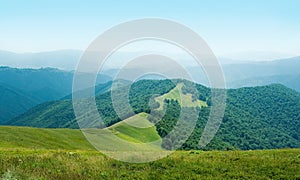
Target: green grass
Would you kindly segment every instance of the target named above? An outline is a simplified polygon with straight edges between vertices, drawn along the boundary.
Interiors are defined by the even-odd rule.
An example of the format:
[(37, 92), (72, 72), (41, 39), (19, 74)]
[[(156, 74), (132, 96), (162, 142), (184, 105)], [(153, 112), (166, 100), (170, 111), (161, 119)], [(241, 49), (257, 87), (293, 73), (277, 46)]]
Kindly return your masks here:
[(115, 124), (107, 128), (103, 129), (83, 129), (83, 131), (86, 135), (96, 147), (98, 149), (110, 151), (115, 150), (124, 152), (129, 151), (157, 151), (161, 150), (161, 145), (162, 141), (156, 130), (155, 124), (150, 123), (147, 118), (149, 114), (141, 113), (136, 115)]
[(0, 126), (0, 148), (22, 148), (45, 149), (80, 149), (85, 150), (90, 149), (94, 149), (86, 140), (80, 130), (64, 129), (50, 129), (42, 128), (20, 127), (4, 126)]
[(161, 139), (157, 132), (155, 127), (152, 123), (148, 121), (147, 116), (148, 118), (148, 114), (144, 113), (141, 113), (136, 115), (118, 123), (117, 123), (110, 127), (108, 129), (112, 131), (119, 137), (125, 140), (126, 140), (138, 143), (146, 143), (154, 141), (159, 140)]
[[(83, 134), (78, 130), (64, 129), (44, 129), (21, 127), (0, 127), (0, 179), (107, 179), (209, 179), (300, 179), (300, 149), (293, 149), (249, 151), (178, 151), (160, 160), (148, 163), (136, 164), (126, 163), (112, 159), (95, 150), (84, 138)], [(118, 130), (125, 134), (132, 132), (128, 129), (124, 121), (110, 128)], [(146, 117), (146, 114), (138, 114), (140, 115), (127, 120), (135, 122)], [(143, 137), (131, 137), (142, 141), (147, 141), (156, 136), (147, 138)], [(89, 132), (97, 131), (96, 136), (99, 131), (90, 129)], [(146, 121), (141, 125), (149, 125)]]
[[(0, 148), (24, 148), (47, 149), (78, 149), (85, 150), (94, 148), (86, 139), (80, 130), (68, 129), (52, 129), (40, 128), (22, 127), (2, 126), (0, 129)], [(104, 145), (109, 144), (113, 147), (114, 145), (119, 146), (118, 142), (120, 138), (126, 141), (132, 142), (132, 148), (147, 149), (161, 149), (161, 139), (156, 130), (154, 125), (148, 121), (146, 113), (141, 113), (115, 124), (107, 129), (84, 129), (85, 135), (92, 139), (93, 141)], [(156, 141), (155, 145), (146, 143)], [(127, 147), (125, 142), (123, 147)], [(108, 133), (108, 130), (113, 133)], [(101, 141), (97, 139), (101, 138)]]
[(161, 96), (155, 98), (155, 99), (160, 105), (161, 106), (157, 109), (160, 110), (162, 110), (164, 101), (164, 99), (171, 99), (176, 100), (179, 102), (180, 106), (185, 107), (197, 107), (195, 106), (203, 107), (207, 107), (207, 106), (206, 102), (199, 100), (198, 100), (194, 102), (192, 100), (192, 95), (190, 94), (183, 94), (181, 88), (185, 85), (182, 83), (178, 83), (176, 87), (169, 92)]
[[(265, 150), (249, 151), (178, 151), (160, 160), (148, 163), (134, 164), (130, 163), (126, 163), (112, 159), (97, 151), (87, 142), (82, 134), (79, 130), (63, 129), (44, 129), (21, 127), (0, 127), (0, 179), (300, 179), (300, 149)], [(126, 129), (128, 125), (124, 122), (114, 125), (112, 128), (116, 129), (121, 128), (120, 133), (126, 134), (133, 131)], [(125, 120), (133, 122), (146, 119), (147, 114), (140, 114), (135, 117)], [(144, 137), (131, 137), (137, 139), (141, 142), (151, 140), (154, 136), (148, 139)], [(94, 129), (88, 129), (92, 135), (94, 130), (96, 135), (99, 135), (98, 130)], [(150, 125), (146, 121), (139, 125)]]
[(0, 177), (4, 178), (27, 179), (300, 179), (300, 173), (299, 169), (300, 163), (300, 149), (294, 149), (275, 150), (255, 151), (215, 151), (211, 152), (193, 151), (178, 151), (167, 157), (154, 162), (139, 164), (134, 164), (126, 163), (114, 160), (96, 151), (45, 150), (17, 149), (10, 150), (2, 149), (0, 152)]

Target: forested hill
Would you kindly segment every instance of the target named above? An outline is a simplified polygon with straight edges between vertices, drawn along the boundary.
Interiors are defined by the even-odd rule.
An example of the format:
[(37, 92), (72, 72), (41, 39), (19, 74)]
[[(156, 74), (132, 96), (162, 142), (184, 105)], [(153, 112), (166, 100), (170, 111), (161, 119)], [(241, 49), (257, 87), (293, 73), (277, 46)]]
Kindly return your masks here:
[[(220, 128), (212, 142), (204, 149), (265, 149), (295, 147), (300, 147), (300, 94), (295, 91), (278, 84), (266, 86), (235, 89), (227, 90), (227, 104), (225, 114)], [(178, 114), (181, 108), (194, 108), (187, 104), (183, 106), (184, 102), (179, 101), (178, 96), (183, 96), (189, 98), (187, 88), (191, 82), (180, 80), (173, 81), (169, 80), (141, 80), (133, 84), (130, 91), (130, 103), (135, 113), (145, 112), (150, 114), (149, 100), (153, 101), (153, 105), (159, 112), (160, 102), (164, 107), (166, 113), (160, 122), (156, 124), (156, 130), (162, 138), (171, 130), (178, 119)], [(70, 128), (78, 128), (73, 111), (71, 100), (66, 99), (58, 101), (45, 103), (37, 106), (20, 116), (7, 123), (10, 125), (33, 126), (33, 127)], [(199, 95), (196, 102), (199, 104), (200, 115), (194, 130), (188, 141), (183, 144), (182, 149), (199, 149), (198, 144), (210, 112), (210, 89), (200, 85), (196, 85)], [(103, 94), (97, 95), (96, 100), (100, 114), (103, 118), (107, 126), (114, 124), (122, 120), (116, 114), (112, 106), (111, 97), (111, 92), (104, 92)], [(162, 143), (162, 146), (167, 149), (171, 149), (179, 143), (180, 139), (174, 141), (170, 138)], [(185, 133), (183, 127), (181, 132), (175, 135), (178, 137)], [(149, 121), (155, 121), (155, 117), (149, 116)], [(128, 113), (128, 118), (132, 115)], [(183, 83), (183, 86), (178, 86)]]
[(39, 101), (34, 97), (33, 97), (29, 94), (21, 90), (19, 90), (13, 87), (11, 87), (5, 84), (0, 84), (0, 123), (2, 123), (21, 114), (25, 112), (29, 109), (38, 104), (39, 104)]
[[(23, 69), (4, 67), (0, 66), (0, 124), (3, 124), (3, 122), (9, 121), (23, 113), (29, 109), (41, 103), (57, 100), (62, 98), (68, 95), (72, 92), (73, 72), (69, 71), (65, 71), (57, 69), (51, 68), (31, 69), (27, 68)], [(107, 82), (111, 80), (111, 78), (105, 75), (99, 73), (96, 84), (100, 84)], [(102, 89), (99, 89), (100, 92)], [(86, 74), (82, 74), (83, 76)]]
[[(222, 147), (244, 149), (268, 149), (290, 147), (300, 147), (300, 94), (295, 91), (278, 84), (275, 84), (267, 86), (255, 87), (227, 90), (227, 101), (225, 114), (220, 128), (216, 136), (208, 147), (214, 149), (219, 149), (220, 142), (224, 143)], [(187, 147), (196, 148), (195, 139), (199, 140), (202, 128), (197, 128), (194, 134), (187, 143)], [(203, 127), (203, 123), (198, 120), (199, 126)]]

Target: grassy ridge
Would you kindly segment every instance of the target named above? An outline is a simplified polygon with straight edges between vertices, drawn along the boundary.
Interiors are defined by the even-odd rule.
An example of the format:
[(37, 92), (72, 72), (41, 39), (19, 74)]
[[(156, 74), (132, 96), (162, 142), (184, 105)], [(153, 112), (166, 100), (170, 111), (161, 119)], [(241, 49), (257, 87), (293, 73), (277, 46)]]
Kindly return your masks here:
[(161, 146), (162, 141), (154, 125), (147, 120), (148, 114), (144, 113), (140, 113), (134, 116), (133, 116), (104, 129), (83, 129), (85, 134), (97, 149), (112, 151), (140, 151), (138, 150), (147, 151), (158, 151), (162, 149)]
[(178, 151), (171, 155), (163, 159), (151, 163), (135, 164), (125, 163), (111, 159), (96, 151), (77, 151), (55, 150), (37, 150), (27, 149), (3, 150), (0, 151), (0, 177), (7, 179), (11, 178), (22, 179), (271, 179), (295, 179), (300, 178), (299, 168), (300, 164), (300, 149), (269, 150), (259, 151), (213, 151), (209, 152), (195, 151)]
[(0, 148), (23, 148), (46, 149), (79, 149), (83, 150), (94, 149), (86, 140), (80, 130), (64, 129), (52, 129), (40, 128), (22, 127), (0, 126)]
[[(74, 129), (54, 129), (40, 128), (24, 127), (0, 126), (0, 148), (20, 148), (51, 149), (82, 149), (80, 150), (94, 149), (92, 145), (88, 142), (80, 130)], [(147, 120), (148, 114), (144, 113), (141, 113), (117, 123), (104, 130), (100, 129), (88, 129), (84, 131), (88, 137), (93, 138), (101, 138), (101, 141), (98, 142), (105, 145), (108, 144), (117, 144), (118, 140), (117, 136), (118, 137), (127, 141), (135, 143), (146, 143), (156, 141), (160, 141), (152, 148), (160, 149), (161, 139), (156, 130), (154, 125)], [(116, 136), (112, 137), (107, 130), (108, 130)]]
[(156, 140), (160, 140), (161, 138), (158, 134), (155, 128), (154, 124), (150, 123), (147, 118), (148, 114), (144, 113), (140, 113), (127, 119), (113, 125), (108, 128), (110, 130), (114, 132), (114, 134), (121, 138), (125, 140), (134, 142), (139, 143), (144, 143), (151, 142)]

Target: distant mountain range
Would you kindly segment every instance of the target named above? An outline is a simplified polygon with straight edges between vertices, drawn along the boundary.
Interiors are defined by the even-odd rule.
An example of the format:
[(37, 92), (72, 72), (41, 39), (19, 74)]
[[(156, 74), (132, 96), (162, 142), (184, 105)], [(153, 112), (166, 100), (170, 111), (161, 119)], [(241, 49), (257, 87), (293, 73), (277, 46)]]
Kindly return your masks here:
[[(278, 83), (283, 84), (300, 92), (300, 82), (299, 78), (300, 74), (299, 70), (300, 68), (300, 57), (294, 57), (292, 58), (281, 59), (270, 61), (258, 61), (257, 59), (254, 61), (244, 61), (232, 60), (224, 58), (220, 58), (220, 63), (222, 67), (228, 88), (234, 88), (250, 86), (265, 85), (273, 83)], [(57, 51), (53, 51), (36, 53), (16, 53), (5, 51), (0, 51), (0, 66), (21, 67), (35, 68), (48, 67), (61, 69), (69, 71), (76, 69), (77, 64), (83, 51), (77, 50), (61, 50)], [(209, 84), (204, 70), (198, 67), (187, 66), (186, 68), (189, 70), (191, 74), (195, 75), (195, 82), (209, 86)], [(119, 70), (114, 67), (106, 67), (103, 73), (112, 78)], [(140, 55), (139, 53), (127, 52), (121, 52), (117, 54), (116, 58), (125, 59), (134, 55)], [(127, 74), (133, 72), (145, 67), (138, 67), (134, 69), (126, 69)], [(118, 64), (118, 59), (113, 59)]]
[[(229, 64), (224, 63), (220, 65), (222, 67), (227, 88), (232, 88), (249, 87), (265, 85), (276, 83), (282, 84), (288, 87), (296, 90), (300, 92), (300, 57), (293, 57), (293, 58), (277, 60), (272, 61), (254, 62), (243, 62), (243, 63), (236, 61)], [(205, 71), (200, 67), (194, 67), (190, 66), (186, 68), (196, 82), (203, 85), (210, 86), (210, 84), (207, 78)], [(103, 73), (109, 76), (113, 77), (118, 73), (119, 69), (106, 69)], [(136, 68), (126, 69), (121, 69), (128, 74), (133, 74), (137, 71), (142, 71), (140, 70), (146, 67), (141, 66)], [(154, 76), (148, 76), (148, 79), (158, 79)], [(173, 71), (167, 68), (166, 67), (166, 72)], [(213, 66), (209, 67), (213, 69)]]
[[(36, 53), (26, 53), (20, 54), (3, 51), (0, 51), (0, 65), (9, 65), (13, 67), (0, 66), (0, 82), (2, 98), (0, 102), (0, 122), (8, 121), (17, 116), (23, 113), (34, 106), (44, 102), (58, 100), (62, 98), (69, 98), (72, 91), (73, 71), (69, 70), (67, 71), (54, 68), (43, 68), (37, 69), (25, 68), (11, 68), (14, 67), (54, 67), (68, 69), (74, 69), (82, 52), (75, 50), (63, 50), (59, 51)], [(300, 92), (300, 57), (293, 58), (260, 62), (244, 62), (232, 61), (229, 63), (224, 63), (223, 60), (221, 65), (224, 73), (227, 88), (234, 88), (260, 86), (276, 83), (282, 84)], [(186, 67), (195, 78), (197, 83), (207, 86), (210, 85), (203, 70), (198, 67)], [(97, 78), (97, 84), (101, 84), (109, 82), (120, 69), (104, 69), (103, 74)], [(124, 71), (129, 74), (140, 70), (145, 67), (138, 67), (131, 69), (125, 69)], [(149, 75), (144, 79), (162, 79), (161, 77)], [(19, 103), (15, 108), (15, 102), (29, 102), (27, 103)], [(96, 89), (99, 93), (103, 93), (102, 89)], [(109, 83), (106, 88), (110, 89)], [(167, 71), (171, 70), (166, 68)]]
[(294, 90), (300, 91), (300, 70), (299, 72), (300, 66), (300, 57), (295, 57), (293, 58), (263, 62), (249, 63), (225, 65), (223, 68), (226, 79), (228, 87), (233, 87), (235, 88), (245, 86), (250, 86), (265, 85), (273, 83), (279, 83), (291, 88), (296, 89)]
[(19, 68), (35, 68), (35, 69), (48, 67), (62, 69), (70, 71), (75, 69), (78, 61), (82, 53), (82, 51), (76, 50), (60, 50), (58, 51), (41, 52), (37, 53), (17, 53), (6, 51), (0, 51), (0, 66), (7, 66)]
[[(69, 71), (64, 71), (56, 69), (51, 68), (35, 69), (21, 69), (6, 67), (0, 67), (0, 94), (1, 98), (0, 105), (3, 108), (0, 108), (0, 123), (9, 120), (14, 117), (23, 113), (30, 108), (38, 104), (49, 101), (57, 100), (62, 98), (68, 95), (72, 92), (73, 72)], [(110, 77), (103, 75), (99, 76), (101, 78), (98, 78), (97, 84), (104, 83), (109, 81), (112, 79)]]

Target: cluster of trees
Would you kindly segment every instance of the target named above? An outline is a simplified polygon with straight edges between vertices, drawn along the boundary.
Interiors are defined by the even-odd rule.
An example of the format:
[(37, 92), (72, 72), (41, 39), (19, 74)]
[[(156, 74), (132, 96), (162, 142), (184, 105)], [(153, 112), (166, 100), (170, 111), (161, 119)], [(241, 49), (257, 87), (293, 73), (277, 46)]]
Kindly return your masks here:
[[(200, 100), (205, 100), (209, 106), (200, 108), (199, 116), (195, 127), (190, 135), (180, 148), (185, 150), (194, 149), (200, 149), (209, 150), (216, 149), (220, 150), (237, 149), (244, 149), (242, 150), (256, 149), (291, 148), (300, 147), (300, 93), (277, 84), (267, 86), (242, 88), (238, 89), (232, 89), (227, 91), (227, 105), (221, 126), (213, 140), (205, 148), (200, 148), (199, 143), (201, 137), (209, 116), (211, 105), (209, 102), (211, 98), (209, 89), (200, 85), (196, 85)], [(155, 125), (160, 136), (164, 138), (162, 146), (167, 149), (175, 149), (177, 144), (182, 144), (181, 140), (185, 139), (188, 123), (187, 123), (175, 134), (168, 135), (174, 128), (179, 119), (178, 112), (182, 109), (176, 101), (165, 101), (166, 112), (163, 117), (160, 113), (152, 113), (161, 120)], [(190, 90), (187, 85), (182, 88), (183, 93), (193, 93), (194, 88), (190, 88)], [(150, 116), (151, 121), (156, 118)]]

